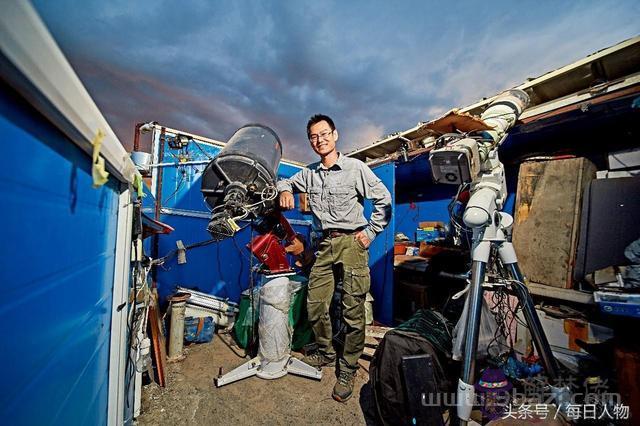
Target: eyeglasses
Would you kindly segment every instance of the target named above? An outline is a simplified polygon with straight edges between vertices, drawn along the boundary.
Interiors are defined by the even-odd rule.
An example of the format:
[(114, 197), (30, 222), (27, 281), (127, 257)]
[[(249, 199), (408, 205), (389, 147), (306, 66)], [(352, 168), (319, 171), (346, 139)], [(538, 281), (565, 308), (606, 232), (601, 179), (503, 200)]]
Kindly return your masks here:
[(320, 139), (324, 140), (328, 140), (330, 135), (333, 133), (333, 130), (329, 131), (324, 131), (318, 134), (311, 134), (309, 137), (309, 141), (312, 143), (317, 143)]

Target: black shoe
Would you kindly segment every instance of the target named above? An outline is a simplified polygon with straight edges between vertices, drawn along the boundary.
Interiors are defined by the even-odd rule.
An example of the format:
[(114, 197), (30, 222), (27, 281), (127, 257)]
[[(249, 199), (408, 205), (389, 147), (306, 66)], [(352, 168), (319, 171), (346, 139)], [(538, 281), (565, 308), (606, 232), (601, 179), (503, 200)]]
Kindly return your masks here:
[(335, 361), (335, 357), (330, 357), (325, 355), (320, 352), (316, 351), (311, 354), (306, 356), (302, 358), (302, 362), (314, 367), (319, 368), (331, 364)]
[(333, 390), (332, 396), (336, 401), (341, 402), (345, 402), (352, 396), (355, 378), (355, 372), (347, 371), (340, 371), (338, 379)]

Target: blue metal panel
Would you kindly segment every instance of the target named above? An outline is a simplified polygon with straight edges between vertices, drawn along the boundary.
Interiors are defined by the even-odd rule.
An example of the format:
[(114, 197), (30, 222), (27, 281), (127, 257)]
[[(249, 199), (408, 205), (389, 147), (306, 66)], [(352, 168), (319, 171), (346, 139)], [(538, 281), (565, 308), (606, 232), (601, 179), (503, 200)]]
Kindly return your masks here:
[(415, 239), (416, 230), (420, 221), (436, 221), (449, 222), (448, 205), (457, 190), (456, 185), (434, 184), (432, 179), (430, 166), (426, 154), (406, 163), (399, 163), (396, 170), (396, 184), (395, 231), (403, 233), (411, 239)]
[[(158, 287), (160, 295), (164, 298), (173, 293), (177, 285), (197, 289), (204, 292), (238, 301), (241, 291), (249, 286), (249, 252), (244, 247), (250, 239), (250, 232), (248, 228), (236, 234), (235, 238), (187, 251), (187, 263), (179, 266), (175, 258), (168, 262), (158, 275)], [(206, 230), (208, 219), (167, 215), (162, 215), (161, 220), (175, 228), (174, 232), (160, 237), (159, 245), (160, 255), (165, 254), (175, 249), (177, 240), (182, 240), (187, 245), (200, 241), (210, 240), (211, 236)]]
[[(394, 296), (393, 273), (393, 256), (395, 221), (395, 213), (393, 213), (389, 225), (374, 240), (369, 248), (371, 275), (371, 293), (374, 298), (374, 318), (381, 323), (388, 325), (393, 325), (393, 300)], [(395, 205), (395, 166), (392, 162), (374, 168), (373, 171), (382, 181), (390, 192), (392, 199), (392, 206)], [(369, 218), (372, 210), (371, 204), (368, 200), (365, 204), (365, 216)]]
[(5, 424), (105, 424), (107, 412), (109, 351), (116, 232), (119, 188), (113, 181), (98, 189), (92, 189), (91, 160), (13, 91), (3, 84), (0, 88), (0, 131), (6, 161), (0, 171), (0, 181), (2, 229), (0, 288), (3, 298), (0, 316), (1, 331), (5, 344), (0, 352), (0, 363), (4, 368), (0, 401), (0, 417)]
[[(160, 296), (164, 298), (173, 293), (177, 285), (189, 288), (194, 288), (207, 293), (239, 302), (241, 292), (250, 286), (249, 277), (250, 263), (248, 250), (246, 246), (251, 238), (251, 230), (249, 225), (231, 238), (205, 246), (192, 249), (187, 252), (187, 263), (179, 266), (175, 258), (171, 259), (158, 274), (158, 289)], [(161, 220), (176, 229), (171, 234), (160, 236), (159, 245), (160, 256), (175, 250), (177, 240), (182, 240), (185, 245), (207, 240), (211, 238), (206, 229), (208, 219), (170, 215), (162, 215)], [(295, 225), (293, 229), (309, 239), (310, 227), (306, 226)], [(247, 221), (241, 221), (240, 226), (248, 225)], [(257, 265), (255, 258), (252, 265)]]

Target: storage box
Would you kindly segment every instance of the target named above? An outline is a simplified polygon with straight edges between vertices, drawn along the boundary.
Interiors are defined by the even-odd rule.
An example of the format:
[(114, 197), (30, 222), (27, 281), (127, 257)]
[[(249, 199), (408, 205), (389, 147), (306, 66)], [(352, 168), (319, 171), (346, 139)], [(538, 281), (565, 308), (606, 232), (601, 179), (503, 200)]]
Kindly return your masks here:
[(394, 255), (405, 255), (408, 247), (414, 247), (416, 244), (412, 242), (395, 242), (394, 245)]
[(640, 294), (631, 294), (596, 291), (594, 294), (594, 301), (598, 304), (601, 311), (606, 314), (640, 318)]
[(444, 232), (437, 228), (433, 228), (429, 229), (416, 229), (416, 242), (430, 242), (438, 240), (444, 238)]
[(423, 222), (419, 222), (418, 228), (426, 229), (429, 228), (434, 228), (442, 229), (446, 228), (444, 222), (436, 221), (421, 221)]
[[(555, 354), (563, 353), (576, 355), (581, 353), (584, 354), (588, 353), (577, 344), (578, 339), (585, 342), (593, 344), (601, 343), (613, 338), (614, 334), (613, 329), (601, 325), (581, 318), (557, 318), (548, 314), (544, 311), (540, 309), (535, 309), (540, 321), (543, 329), (550, 345)], [(530, 332), (518, 321), (515, 349), (521, 353), (527, 353), (527, 347), (531, 345)], [(521, 310), (517, 315), (524, 324), (524, 317)]]
[(445, 248), (441, 246), (430, 244), (428, 242), (424, 241), (419, 244), (421, 245), (420, 246), (419, 255), (423, 257), (429, 258), (445, 250)]
[(419, 222), (419, 226), (416, 231), (416, 242), (422, 242), (424, 241), (428, 242), (435, 241), (444, 238), (446, 233), (445, 229), (445, 225), (443, 222), (433, 221), (422, 221), (424, 222)]

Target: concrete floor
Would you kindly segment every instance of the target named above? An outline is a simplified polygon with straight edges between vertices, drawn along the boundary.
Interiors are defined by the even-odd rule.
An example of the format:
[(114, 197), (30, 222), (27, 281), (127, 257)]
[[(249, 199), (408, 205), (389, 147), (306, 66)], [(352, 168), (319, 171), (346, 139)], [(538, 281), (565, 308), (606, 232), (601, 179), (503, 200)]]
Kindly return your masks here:
[(318, 381), (289, 375), (279, 379), (269, 381), (253, 377), (216, 389), (213, 381), (221, 367), (227, 372), (245, 362), (242, 349), (230, 348), (231, 337), (227, 335), (216, 335), (211, 343), (194, 345), (184, 348), (186, 357), (183, 361), (167, 365), (167, 386), (161, 389), (154, 382), (142, 388), (142, 414), (137, 420), (139, 425), (151, 425), (256, 424), (283, 425), (303, 423), (325, 425), (352, 425), (375, 424), (374, 407), (368, 380), (368, 362), (362, 361), (363, 366), (358, 373), (352, 398), (344, 404), (332, 400), (331, 394), (335, 381), (335, 372), (334, 368), (324, 367), (322, 380)]

